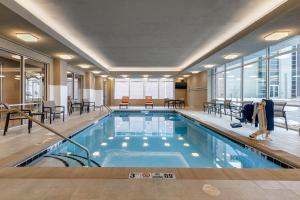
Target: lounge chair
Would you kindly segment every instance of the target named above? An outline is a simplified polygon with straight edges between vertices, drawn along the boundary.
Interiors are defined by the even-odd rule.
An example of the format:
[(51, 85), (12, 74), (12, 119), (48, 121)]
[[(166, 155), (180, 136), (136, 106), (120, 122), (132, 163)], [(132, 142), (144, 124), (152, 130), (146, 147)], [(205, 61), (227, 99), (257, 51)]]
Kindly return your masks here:
[(153, 103), (152, 96), (145, 96), (145, 108), (147, 108), (149, 106), (153, 107), (151, 108), (153, 109), (154, 104)]
[(284, 110), (286, 105), (287, 105), (287, 102), (274, 102), (274, 116), (277, 117), (283, 117), (285, 120), (285, 124), (286, 130), (288, 130), (288, 126), (287, 122), (286, 111)]
[[(21, 121), (25, 119), (26, 120), (27, 118), (18, 114), (17, 112), (7, 112), (6, 120), (4, 129), (3, 134), (5, 137), (7, 130), (8, 132), (9, 122), (12, 120), (21, 120)], [(28, 120), (28, 132), (29, 134), (32, 127), (32, 121), (30, 120)], [(29, 115), (31, 115), (31, 110), (23, 109), (21, 109), (21, 111)], [(4, 103), (0, 103), (5, 109), (10, 109), (10, 106)]]
[(119, 105), (120, 110), (123, 106), (124, 107), (128, 109), (129, 101), (129, 97), (127, 96), (123, 96), (121, 101)]

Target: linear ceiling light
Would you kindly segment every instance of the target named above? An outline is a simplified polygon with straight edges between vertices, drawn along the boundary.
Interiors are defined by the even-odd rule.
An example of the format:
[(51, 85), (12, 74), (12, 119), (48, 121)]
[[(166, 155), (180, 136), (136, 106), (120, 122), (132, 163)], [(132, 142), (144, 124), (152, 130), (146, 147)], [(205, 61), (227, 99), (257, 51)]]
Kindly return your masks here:
[(235, 58), (239, 57), (239, 54), (227, 54), (229, 55), (224, 55), (224, 59), (229, 60), (235, 59)]
[(40, 39), (39, 38), (30, 33), (16, 33), (16, 37), (26, 42), (36, 42)]
[(62, 54), (57, 56), (60, 57), (62, 59), (66, 60), (70, 60), (74, 57), (71, 55), (66, 54)]
[(200, 72), (198, 71), (191, 71), (192, 74), (196, 74)]
[(208, 64), (204, 65), (204, 68), (212, 68), (216, 65), (212, 64)]
[(288, 36), (289, 34), (289, 32), (287, 31), (277, 31), (272, 33), (271, 33), (265, 36), (264, 39), (267, 41), (276, 41), (284, 38)]
[(170, 75), (164, 75), (164, 77), (168, 78), (172, 76)]
[(186, 77), (190, 77), (190, 75), (183, 75), (183, 77), (188, 78)]

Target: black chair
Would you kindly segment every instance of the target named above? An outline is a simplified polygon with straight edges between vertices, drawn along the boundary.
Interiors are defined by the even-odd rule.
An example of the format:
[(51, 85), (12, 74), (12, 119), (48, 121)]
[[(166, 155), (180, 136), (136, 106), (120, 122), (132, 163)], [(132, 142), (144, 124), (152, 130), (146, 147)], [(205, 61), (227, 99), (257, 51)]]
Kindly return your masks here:
[(56, 106), (54, 101), (44, 101), (43, 104), (42, 108), (42, 112), (46, 114), (46, 116), (47, 116), (49, 112), (50, 118), (50, 124), (52, 123), (52, 119), (54, 122), (54, 120), (57, 115), (60, 116), (62, 113), (63, 117), (63, 121), (64, 121), (65, 115), (65, 107), (63, 106)]
[[(15, 112), (7, 112), (6, 120), (3, 134), (5, 137), (7, 130), (8, 132), (9, 122), (12, 120), (19, 120), (23, 121), (23, 120), (28, 118), (25, 117), (20, 115), (19, 113)], [(28, 120), (28, 133), (30, 133), (32, 126), (32, 121), (30, 120)], [(29, 115), (31, 115), (31, 111), (26, 109), (19, 109), (23, 112)], [(5, 109), (10, 109), (9, 105), (8, 105), (4, 103), (0, 103)]]
[(75, 109), (79, 109), (80, 113), (80, 115), (82, 114), (83, 110), (83, 103), (79, 101), (75, 101), (71, 99), (70, 95), (68, 98), (68, 114), (71, 115), (74, 111)]
[(83, 99), (82, 102), (83, 106), (82, 104), (83, 108), (86, 108), (86, 111), (89, 112), (90, 111), (90, 107), (94, 107), (93, 108), (95, 112), (96, 105), (95, 107), (95, 102), (90, 101), (87, 99)]
[(284, 110), (286, 105), (287, 105), (287, 102), (274, 102), (274, 116), (277, 117), (282, 117), (286, 120), (285, 121), (286, 130), (288, 130), (288, 126), (287, 122), (286, 111)]
[(225, 100), (224, 103), (223, 107), (224, 109), (224, 114), (227, 115), (227, 111), (228, 109), (231, 114), (231, 109), (232, 107), (231, 106), (232, 100)]
[(169, 98), (164, 98), (164, 107), (168, 106), (169, 100)]
[(209, 115), (212, 111), (216, 110), (215, 109), (217, 100), (215, 99), (213, 99), (209, 102), (204, 102), (203, 105), (203, 109), (205, 113), (206, 109)]

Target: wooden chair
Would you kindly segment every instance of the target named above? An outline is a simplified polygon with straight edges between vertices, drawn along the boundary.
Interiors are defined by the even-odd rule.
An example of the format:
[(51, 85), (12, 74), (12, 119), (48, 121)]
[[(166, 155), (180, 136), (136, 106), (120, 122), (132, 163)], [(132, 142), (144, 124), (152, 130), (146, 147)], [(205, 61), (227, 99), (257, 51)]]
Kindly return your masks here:
[(153, 107), (152, 108), (152, 110), (154, 105), (153, 101), (152, 96), (145, 96), (145, 108), (147, 108), (149, 106)]
[[(9, 122), (12, 120), (21, 120), (21, 121), (28, 118), (25, 117), (20, 115), (16, 112), (7, 112), (6, 120), (3, 134), (5, 137), (7, 130), (8, 132)], [(32, 126), (32, 121), (30, 120), (28, 120), (28, 133), (30, 133)], [(29, 115), (31, 115), (31, 111), (26, 109), (21, 109), (21, 111)], [(9, 105), (4, 103), (0, 103), (0, 104), (4, 106), (5, 109), (10, 109)]]
[(64, 122), (65, 114), (65, 107), (63, 106), (56, 106), (54, 101), (44, 101), (43, 104), (42, 108), (42, 112), (46, 114), (46, 117), (49, 112), (50, 118), (50, 123), (51, 125), (53, 119), (53, 122), (55, 118), (58, 114), (60, 117), (61, 113), (63, 116), (63, 120)]
[(288, 126), (287, 122), (286, 111), (284, 110), (286, 105), (287, 105), (287, 102), (274, 102), (274, 117), (282, 117), (286, 120), (285, 121), (286, 130), (288, 130)]
[(124, 107), (128, 109), (129, 101), (129, 97), (127, 96), (123, 96), (121, 101), (119, 105), (120, 110), (123, 106)]

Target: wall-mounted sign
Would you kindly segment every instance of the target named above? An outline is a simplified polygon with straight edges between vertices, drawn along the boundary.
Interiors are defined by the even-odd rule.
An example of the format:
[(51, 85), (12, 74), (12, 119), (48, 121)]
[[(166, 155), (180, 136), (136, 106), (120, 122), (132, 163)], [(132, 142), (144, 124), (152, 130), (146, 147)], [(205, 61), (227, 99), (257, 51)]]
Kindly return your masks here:
[(174, 173), (157, 173), (141, 172), (130, 172), (128, 178), (131, 179), (176, 179), (176, 177)]

